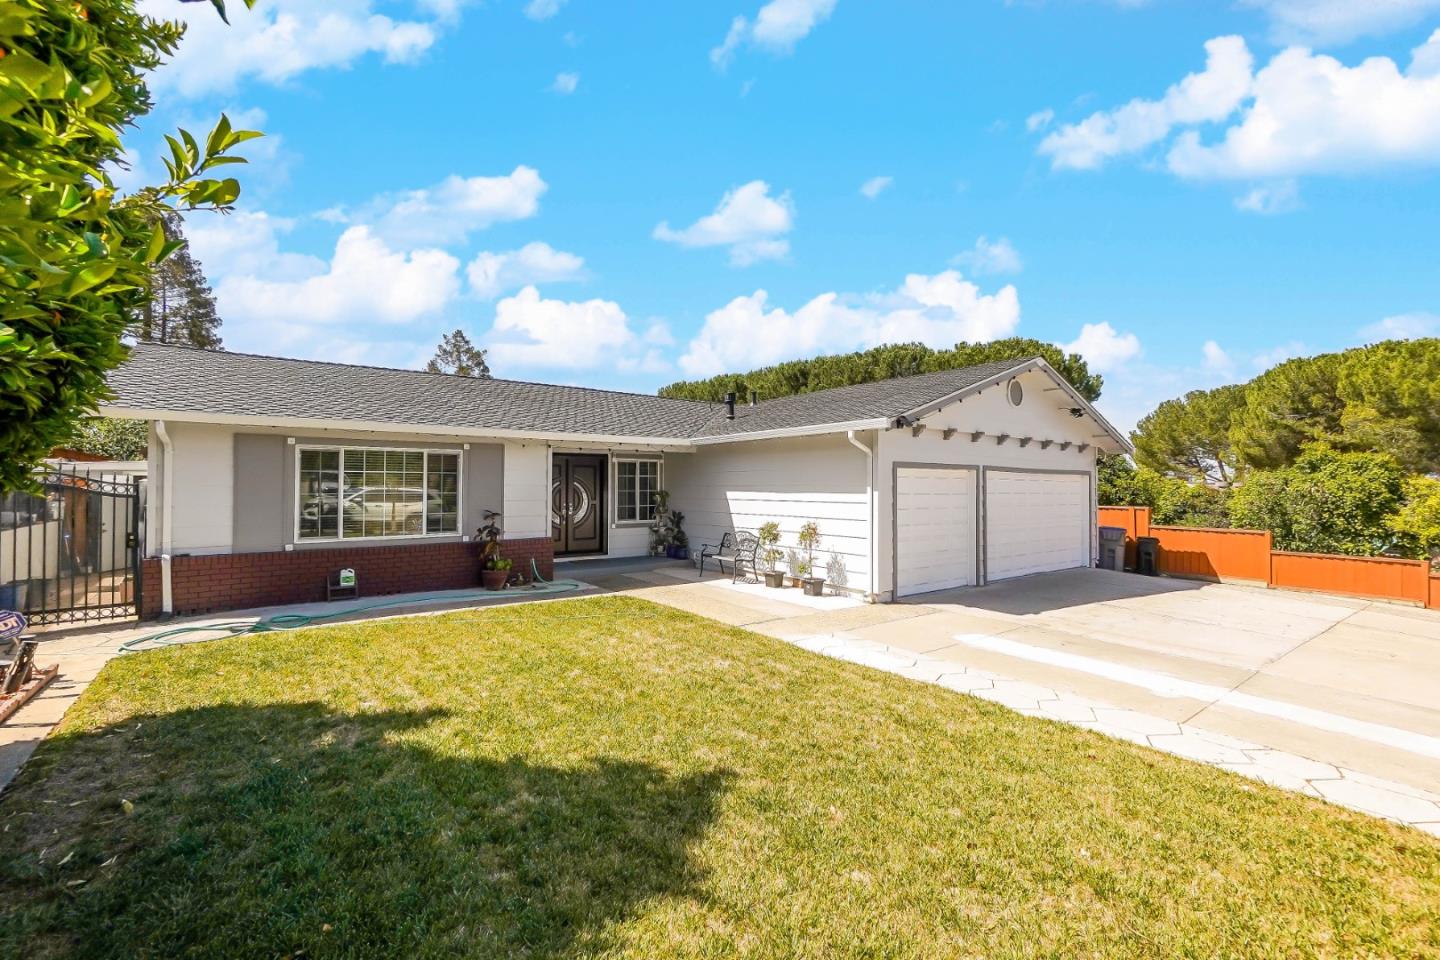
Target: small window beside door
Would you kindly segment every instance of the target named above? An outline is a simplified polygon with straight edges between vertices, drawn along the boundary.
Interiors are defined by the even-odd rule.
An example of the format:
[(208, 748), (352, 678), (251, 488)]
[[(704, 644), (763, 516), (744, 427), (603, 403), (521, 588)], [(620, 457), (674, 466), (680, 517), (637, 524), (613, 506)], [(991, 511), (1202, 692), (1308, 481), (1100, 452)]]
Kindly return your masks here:
[(652, 460), (616, 460), (616, 517), (618, 522), (652, 522), (656, 514), (655, 494), (660, 488), (660, 462)]

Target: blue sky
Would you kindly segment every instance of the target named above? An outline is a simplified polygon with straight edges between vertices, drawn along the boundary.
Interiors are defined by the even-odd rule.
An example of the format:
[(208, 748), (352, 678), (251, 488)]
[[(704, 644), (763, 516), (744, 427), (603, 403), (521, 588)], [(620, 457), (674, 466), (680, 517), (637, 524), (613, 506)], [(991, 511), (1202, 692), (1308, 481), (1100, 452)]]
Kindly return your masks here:
[(972, 0), (962, 3), (796, 0), (618, 4), (586, 0), (264, 0), (251, 12), (235, 3), (228, 29), (203, 5), (141, 0), (147, 12), (192, 20), (178, 56), (151, 79), (157, 110), (129, 139), (133, 185), (160, 168), (158, 138), (178, 123), (200, 129), (222, 110), (269, 135), (248, 147), (243, 197), (233, 216), (193, 215), (187, 230), (218, 295), (227, 348), (397, 366), (421, 366), (444, 331), (460, 326), (489, 348), (495, 375), (648, 390), (675, 379), (900, 339), (939, 345), (1014, 333), (1071, 345), (1108, 377), (1102, 408), (1127, 427), (1158, 401), (1187, 389), (1247, 378), (1276, 359), (1398, 335), (1440, 334), (1440, 270), (1435, 269), (1440, 155), (1440, 0), (1239, 0), (1233, 3), (1168, 0)]

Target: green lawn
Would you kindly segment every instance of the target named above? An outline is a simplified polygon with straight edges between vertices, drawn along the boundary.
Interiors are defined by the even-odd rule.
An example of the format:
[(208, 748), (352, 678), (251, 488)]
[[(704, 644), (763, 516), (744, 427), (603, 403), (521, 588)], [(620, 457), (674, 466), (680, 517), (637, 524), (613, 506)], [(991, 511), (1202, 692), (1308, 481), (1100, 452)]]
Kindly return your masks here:
[(1440, 956), (1440, 844), (1422, 834), (1063, 725), (1022, 717), (990, 703), (807, 653), (770, 639), (633, 599), (609, 597), (247, 637), (123, 657), (111, 663), (0, 801), (0, 956), (165, 957), (1001, 957)]

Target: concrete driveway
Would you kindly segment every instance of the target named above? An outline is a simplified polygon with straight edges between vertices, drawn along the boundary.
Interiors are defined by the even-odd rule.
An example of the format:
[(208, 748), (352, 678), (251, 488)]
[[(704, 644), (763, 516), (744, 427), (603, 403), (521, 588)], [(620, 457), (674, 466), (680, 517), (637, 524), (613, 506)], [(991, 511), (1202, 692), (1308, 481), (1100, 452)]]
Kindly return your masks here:
[(976, 589), (933, 594), (907, 606), (924, 610), (923, 615), (853, 631), (854, 636), (987, 670), (1420, 787), (1440, 792), (1440, 613), (1386, 603), (1235, 585), (1152, 578), (1094, 570), (1075, 570), (1013, 580)]

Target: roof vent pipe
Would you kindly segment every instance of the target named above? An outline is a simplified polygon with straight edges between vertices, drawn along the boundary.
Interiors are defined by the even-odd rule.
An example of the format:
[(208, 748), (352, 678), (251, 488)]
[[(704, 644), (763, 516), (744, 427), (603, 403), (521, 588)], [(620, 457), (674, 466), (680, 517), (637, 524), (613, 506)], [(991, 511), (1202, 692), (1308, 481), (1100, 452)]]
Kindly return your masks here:
[(729, 392), (724, 395), (724, 403), (726, 407), (726, 418), (732, 420), (735, 418), (736, 392)]

